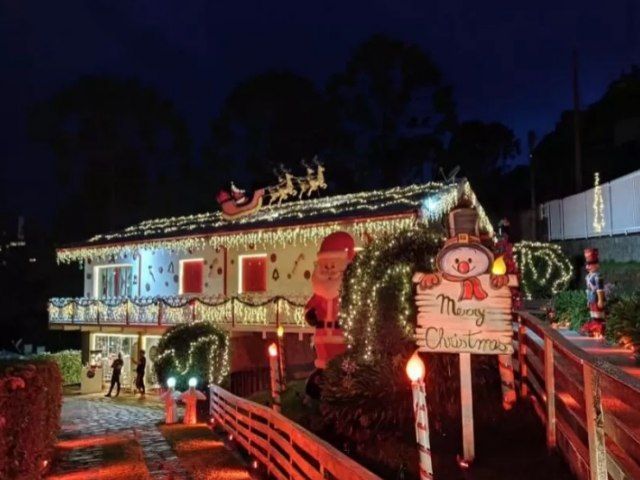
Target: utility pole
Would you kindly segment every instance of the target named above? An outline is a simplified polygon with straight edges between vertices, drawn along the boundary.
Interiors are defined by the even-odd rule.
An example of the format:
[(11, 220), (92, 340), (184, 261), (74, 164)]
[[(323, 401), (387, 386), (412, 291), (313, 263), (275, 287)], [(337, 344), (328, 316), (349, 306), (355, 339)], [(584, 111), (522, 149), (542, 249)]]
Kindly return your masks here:
[(575, 152), (575, 180), (576, 194), (582, 190), (582, 169), (581, 146), (580, 123), (580, 100), (579, 89), (578, 66), (578, 53), (577, 49), (573, 49), (573, 92), (574, 114), (574, 130)]
[(535, 190), (535, 180), (534, 157), (533, 152), (535, 147), (536, 139), (535, 131), (530, 130), (527, 136), (530, 171), (530, 199), (531, 205), (532, 225), (532, 240), (537, 240), (537, 208)]

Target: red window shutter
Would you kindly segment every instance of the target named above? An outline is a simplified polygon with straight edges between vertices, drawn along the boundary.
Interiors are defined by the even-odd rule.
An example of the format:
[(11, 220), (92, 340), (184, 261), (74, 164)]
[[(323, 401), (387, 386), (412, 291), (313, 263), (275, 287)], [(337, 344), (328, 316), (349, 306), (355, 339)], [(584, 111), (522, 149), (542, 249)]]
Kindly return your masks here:
[(266, 257), (246, 257), (242, 259), (242, 292), (266, 292)]
[(203, 289), (203, 268), (204, 266), (203, 261), (187, 261), (182, 263), (182, 292), (186, 294), (189, 293), (202, 293)]

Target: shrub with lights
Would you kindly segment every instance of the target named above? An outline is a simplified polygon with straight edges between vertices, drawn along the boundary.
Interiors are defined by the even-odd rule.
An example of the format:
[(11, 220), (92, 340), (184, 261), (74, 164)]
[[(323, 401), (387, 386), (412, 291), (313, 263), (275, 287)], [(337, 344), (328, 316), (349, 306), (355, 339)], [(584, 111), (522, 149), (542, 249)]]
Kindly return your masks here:
[(228, 334), (208, 322), (198, 322), (191, 324), (182, 324), (174, 326), (165, 332), (158, 345), (158, 356), (153, 365), (160, 384), (164, 385), (169, 377), (175, 377), (177, 382), (176, 387), (180, 390), (185, 390), (188, 386), (188, 379), (194, 377), (198, 379), (198, 385), (205, 387), (210, 383), (221, 384), (229, 372), (229, 351), (230, 345)]
[(521, 275), (521, 288), (526, 299), (541, 298), (551, 298), (559, 292), (567, 289), (575, 272), (571, 262), (558, 245), (548, 243), (524, 241), (514, 244), (514, 252)]
[[(431, 223), (430, 228), (422, 227), (404, 231), (392, 236), (378, 238), (357, 256), (346, 272), (341, 299), (341, 318), (349, 348), (347, 354), (330, 362), (324, 374), (320, 409), (327, 430), (337, 434), (354, 448), (354, 453), (396, 471), (400, 464), (412, 466), (418, 463), (411, 458), (415, 453), (415, 436), (410, 384), (406, 379), (405, 366), (416, 347), (413, 337), (416, 315), (411, 277), (414, 271), (433, 272), (433, 262), (444, 237), (444, 230)], [(429, 405), (429, 416), (436, 432), (456, 432), (459, 428), (460, 403), (458, 354), (424, 354), (427, 374), (425, 381)], [(474, 355), (473, 362), (474, 397), (477, 407), (477, 423), (493, 420), (500, 413), (501, 395), (496, 357)], [(405, 449), (399, 448), (399, 444), (410, 445)]]

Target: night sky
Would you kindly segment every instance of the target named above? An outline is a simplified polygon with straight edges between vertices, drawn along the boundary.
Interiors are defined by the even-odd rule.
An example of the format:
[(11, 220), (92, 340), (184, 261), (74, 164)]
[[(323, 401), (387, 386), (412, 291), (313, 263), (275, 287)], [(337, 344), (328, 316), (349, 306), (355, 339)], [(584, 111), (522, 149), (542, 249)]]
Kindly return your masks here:
[(50, 156), (28, 146), (24, 124), (29, 106), (74, 82), (82, 74), (105, 74), (138, 78), (174, 102), (178, 111), (186, 118), (198, 147), (204, 141), (208, 122), (217, 112), (225, 96), (237, 81), (271, 68), (287, 68), (307, 76), (322, 86), (331, 73), (341, 70), (355, 47), (373, 33), (381, 32), (402, 40), (418, 43), (429, 52), (454, 88), (460, 119), (498, 120), (513, 128), (522, 140), (529, 129), (535, 129), (539, 136), (552, 129), (562, 109), (571, 108), (571, 50), (576, 45), (580, 52), (583, 103), (593, 102), (603, 94), (608, 84), (633, 62), (640, 63), (640, 6), (634, 7), (635, 0), (540, 0), (528, 2), (460, 0), (334, 1), (306, 2), (282, 0), (276, 2), (195, 0), (182, 1), (144, 0), (127, 1), (97, 0), (34, 1), (2, 0), (0, 43), (2, 124), (0, 198), (8, 212), (42, 216), (53, 203), (41, 201), (55, 193), (51, 180)]

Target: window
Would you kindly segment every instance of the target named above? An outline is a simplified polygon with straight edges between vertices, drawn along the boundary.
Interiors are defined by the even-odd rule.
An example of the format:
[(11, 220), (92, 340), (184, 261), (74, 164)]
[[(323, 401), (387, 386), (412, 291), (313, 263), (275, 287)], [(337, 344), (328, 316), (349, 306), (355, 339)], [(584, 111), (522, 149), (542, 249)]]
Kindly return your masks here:
[(132, 294), (132, 267), (129, 265), (117, 265), (105, 267), (96, 267), (97, 271), (96, 280), (96, 297), (130, 297)]
[(184, 260), (180, 261), (181, 273), (180, 294), (195, 294), (203, 292), (203, 281), (204, 263), (203, 259), (198, 259), (194, 260)]
[(267, 258), (265, 253), (260, 255), (255, 255), (239, 256), (239, 263), (240, 267), (239, 276), (239, 293), (252, 292), (264, 292), (267, 290), (266, 279), (266, 268)]

